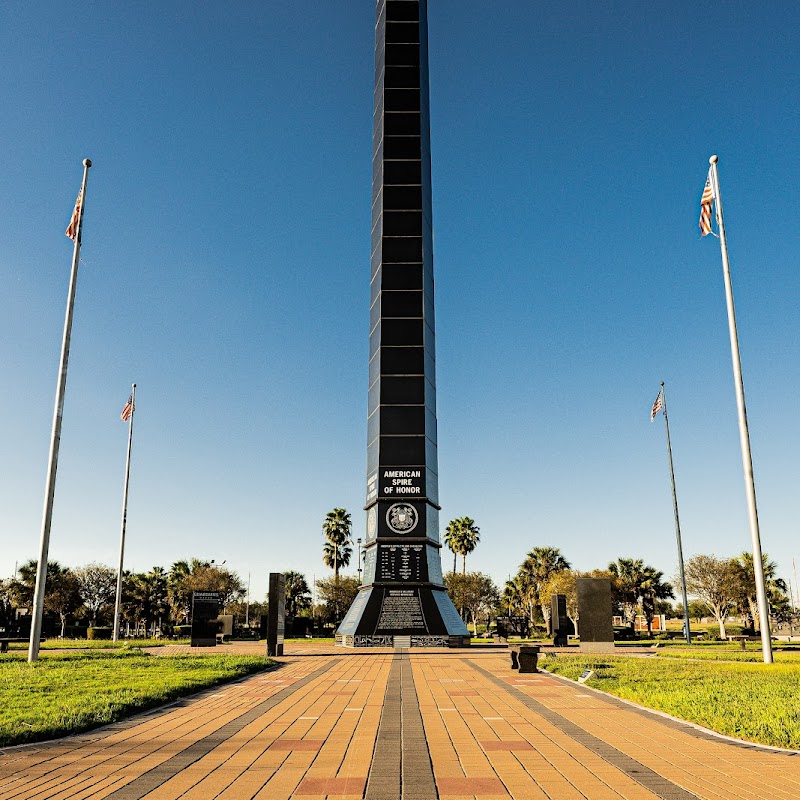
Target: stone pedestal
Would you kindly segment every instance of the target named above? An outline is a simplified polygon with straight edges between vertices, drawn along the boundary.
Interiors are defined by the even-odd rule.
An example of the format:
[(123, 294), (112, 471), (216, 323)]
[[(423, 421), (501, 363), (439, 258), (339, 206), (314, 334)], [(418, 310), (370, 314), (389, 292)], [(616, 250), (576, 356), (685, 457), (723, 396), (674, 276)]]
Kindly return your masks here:
[(540, 648), (538, 645), (520, 645), (511, 648), (511, 655), (512, 669), (516, 669), (521, 673), (534, 673), (538, 672), (538, 659)]

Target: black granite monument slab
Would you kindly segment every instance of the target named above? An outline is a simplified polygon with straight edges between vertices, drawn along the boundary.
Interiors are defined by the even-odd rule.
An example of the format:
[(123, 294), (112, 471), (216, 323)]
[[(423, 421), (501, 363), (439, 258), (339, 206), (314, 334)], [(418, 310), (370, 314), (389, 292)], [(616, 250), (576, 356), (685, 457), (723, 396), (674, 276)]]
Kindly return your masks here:
[(551, 623), (554, 642), (554, 646), (565, 647), (568, 645), (568, 638), (570, 626), (570, 621), (567, 614), (567, 599), (565, 595), (561, 594), (553, 594), (551, 597)]
[(365, 560), (361, 590), (337, 631), (337, 642), (349, 646), (449, 646), (469, 643), (469, 633), (444, 588), (440, 559), (436, 409), (435, 339), (428, 75), (427, 0), (378, 0), (376, 8), (370, 342), (366, 505), (367, 525)]
[(577, 578), (580, 649), (586, 652), (613, 652), (614, 648), (612, 613), (611, 580), (606, 578)]
[(267, 656), (282, 656), (284, 649), (285, 623), (285, 576), (281, 573), (269, 573), (267, 637)]
[(216, 646), (217, 640), (216, 636), (222, 626), (218, 620), (221, 608), (221, 596), (219, 592), (207, 591), (193, 591), (192, 597), (191, 647), (211, 647)]

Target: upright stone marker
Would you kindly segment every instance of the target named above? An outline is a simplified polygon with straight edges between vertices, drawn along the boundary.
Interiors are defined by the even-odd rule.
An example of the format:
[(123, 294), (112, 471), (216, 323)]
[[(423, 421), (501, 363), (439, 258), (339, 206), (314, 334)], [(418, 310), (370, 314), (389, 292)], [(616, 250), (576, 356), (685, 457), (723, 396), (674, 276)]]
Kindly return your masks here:
[(221, 596), (219, 592), (209, 591), (193, 591), (192, 597), (191, 647), (212, 647), (217, 645), (216, 634), (221, 629), (218, 620), (221, 604)]
[(370, 341), (366, 507), (367, 533), (362, 587), (337, 632), (337, 642), (349, 646), (449, 646), (469, 643), (469, 633), (443, 587), (440, 553), (435, 381), (434, 310), (428, 83), (427, 0), (378, 0), (376, 12)]
[(554, 642), (554, 646), (560, 647), (564, 647), (568, 646), (568, 638), (570, 623), (567, 613), (567, 600), (566, 595), (560, 594), (553, 594), (551, 597), (551, 620)]
[(577, 578), (577, 585), (579, 624), (580, 650), (586, 652), (614, 652), (614, 647), (612, 615), (611, 580), (604, 578)]
[(285, 576), (281, 573), (269, 573), (268, 605), (267, 646), (267, 656), (282, 656), (284, 649), (285, 621)]

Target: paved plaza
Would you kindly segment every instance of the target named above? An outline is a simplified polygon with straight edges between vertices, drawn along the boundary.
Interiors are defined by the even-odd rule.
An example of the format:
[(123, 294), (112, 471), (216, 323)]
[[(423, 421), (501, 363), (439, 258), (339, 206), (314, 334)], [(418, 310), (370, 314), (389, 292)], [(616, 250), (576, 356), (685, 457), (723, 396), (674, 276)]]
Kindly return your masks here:
[[(331, 647), (289, 645), (278, 667), (81, 736), (0, 751), (0, 799), (7, 800), (101, 799), (126, 800), (282, 800), (286, 798), (336, 798), (340, 800), (508, 800), (653, 800), (796, 800), (800, 795), (800, 753), (759, 748), (727, 740), (546, 673), (520, 674), (511, 670), (508, 650), (475, 647), (458, 650), (344, 650)], [(226, 645), (241, 652), (255, 652), (254, 645)]]

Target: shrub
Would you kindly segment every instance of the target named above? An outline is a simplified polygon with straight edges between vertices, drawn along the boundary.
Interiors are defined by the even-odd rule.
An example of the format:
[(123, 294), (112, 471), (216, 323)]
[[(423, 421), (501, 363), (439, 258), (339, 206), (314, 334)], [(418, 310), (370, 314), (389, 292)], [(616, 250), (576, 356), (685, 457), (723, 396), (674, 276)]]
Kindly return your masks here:
[(86, 638), (89, 640), (110, 640), (112, 637), (112, 627), (88, 627), (86, 630)]

